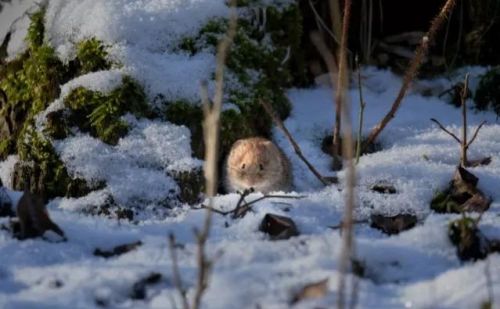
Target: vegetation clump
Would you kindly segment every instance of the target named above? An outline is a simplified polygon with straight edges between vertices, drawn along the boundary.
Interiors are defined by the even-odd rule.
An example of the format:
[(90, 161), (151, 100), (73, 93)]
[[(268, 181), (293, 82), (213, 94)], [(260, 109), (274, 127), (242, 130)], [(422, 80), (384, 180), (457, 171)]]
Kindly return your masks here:
[(82, 41), (77, 44), (77, 60), (79, 61), (80, 71), (81, 74), (85, 74), (90, 72), (94, 72), (102, 70), (106, 70), (111, 68), (111, 63), (107, 59), (108, 57), (107, 46), (103, 44), (103, 42), (95, 38), (90, 38)]
[[(282, 120), (289, 116), (291, 106), (284, 92), (284, 88), (296, 84), (306, 84), (304, 58), (300, 45), (302, 37), (302, 18), (298, 5), (294, 4), (278, 5), (268, 5), (261, 1), (250, 1), (238, 1), (237, 6), (242, 10), (248, 10), (249, 14), (238, 20), (238, 26), (233, 45), (227, 59), (228, 76), (226, 84), (227, 101), (235, 105), (238, 110), (226, 110), (222, 115), (221, 141), (230, 145), (222, 145), (223, 153), (237, 139), (253, 135), (258, 136), (270, 137), (271, 133), (272, 121), (259, 103), (260, 99), (269, 102)], [(202, 28), (197, 36), (183, 38), (177, 47), (191, 54), (208, 49), (215, 49), (221, 37), (227, 32), (228, 20), (224, 18), (212, 19)], [(193, 124), (182, 115), (176, 116), (172, 111), (182, 109), (177, 104), (174, 108), (167, 107), (167, 119), (175, 123), (187, 125), (192, 131), (196, 146), (201, 144), (202, 136), (199, 125), (193, 131)], [(201, 120), (201, 109), (197, 114)], [(194, 153), (203, 154), (199, 149)]]
[(500, 115), (500, 67), (496, 67), (485, 74), (481, 78), (477, 89), (474, 97), (477, 108), (481, 110), (487, 109), (491, 109), (498, 115)]
[(131, 113), (139, 117), (147, 116), (149, 112), (145, 94), (141, 86), (130, 77), (124, 76), (121, 86), (112, 91), (108, 94), (104, 94), (98, 91), (92, 91), (83, 87), (79, 87), (70, 92), (68, 96), (64, 99), (64, 105), (70, 109), (70, 114), (67, 120), (70, 126), (77, 126), (81, 131), (90, 133), (91, 135), (100, 139), (104, 142), (112, 145), (116, 145), (121, 137), (127, 134), (129, 128), (127, 124), (120, 118), (127, 113)]

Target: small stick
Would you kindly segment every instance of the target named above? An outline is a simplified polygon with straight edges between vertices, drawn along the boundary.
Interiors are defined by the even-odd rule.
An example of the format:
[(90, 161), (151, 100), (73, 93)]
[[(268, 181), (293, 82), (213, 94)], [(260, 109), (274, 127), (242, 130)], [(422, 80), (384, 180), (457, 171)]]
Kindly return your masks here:
[(296, 154), (306, 165), (309, 169), (317, 178), (322, 184), (326, 186), (331, 183), (321, 175), (314, 167), (305, 157), (302, 152), (301, 149), (292, 136), (279, 117), (275, 113), (273, 109), (270, 104), (260, 99), (260, 103), (268, 114), (273, 120), (279, 129), (280, 128), (282, 130), (289, 141), (292, 145)]
[(467, 110), (466, 105), (468, 90), (469, 73), (465, 74), (465, 79), (463, 89), (461, 96), (462, 117), (463, 123), (462, 130), (461, 153), (461, 165), (466, 168), (467, 162), (467, 127)]
[(477, 136), (479, 131), (482, 127), (482, 126), (488, 122), (484, 121), (477, 127), (477, 128), (473, 135), (472, 139), (467, 143), (466, 147), (468, 148), (475, 140)]
[(360, 157), (361, 153), (361, 146), (362, 132), (364, 117), (364, 111), (366, 104), (364, 101), (363, 96), (361, 80), (361, 68), (360, 68), (358, 56), (356, 54), (356, 58), (355, 58), (357, 66), (358, 72), (358, 84), (359, 94), (360, 102), (359, 100), (360, 106), (359, 124), (358, 129), (358, 137), (356, 145), (356, 158), (355, 163), (358, 164), (359, 162)]
[(437, 119), (433, 118), (430, 119), (430, 120), (436, 123), (439, 127), (442, 130), (448, 134), (455, 140), (460, 144), (462, 144), (462, 142), (456, 135), (445, 128)]

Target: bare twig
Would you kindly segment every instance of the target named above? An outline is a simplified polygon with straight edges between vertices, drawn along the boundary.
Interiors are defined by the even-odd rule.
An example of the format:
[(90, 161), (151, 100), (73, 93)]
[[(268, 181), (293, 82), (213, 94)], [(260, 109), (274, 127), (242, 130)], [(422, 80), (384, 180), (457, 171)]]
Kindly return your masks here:
[(176, 242), (174, 234), (169, 234), (169, 249), (171, 257), (172, 263), (172, 274), (174, 286), (175, 286), (181, 297), (182, 305), (182, 309), (189, 309), (190, 307), (187, 299), (186, 292), (185, 288), (183, 286), (182, 279), (180, 275), (178, 264), (177, 254), (176, 249)]
[(210, 206), (205, 205), (201, 204), (198, 208), (193, 207), (192, 209), (196, 210), (203, 209), (209, 209), (214, 212), (224, 216), (231, 214), (233, 219), (240, 218), (244, 216), (247, 212), (251, 210), (251, 206), (265, 199), (273, 198), (288, 199), (298, 199), (305, 198), (305, 196), (299, 196), (277, 195), (265, 195), (249, 202), (245, 201), (243, 196), (239, 199), (244, 202), (241, 206), (239, 201), (235, 208), (226, 211), (217, 209)]
[(462, 92), (461, 96), (462, 118), (463, 123), (462, 128), (461, 154), (461, 165), (466, 168), (467, 162), (467, 110), (466, 103), (467, 99), (468, 89), (469, 74), (468, 72), (465, 76), (464, 86)]
[(429, 46), (435, 39), (438, 31), (442, 26), (456, 4), (456, 0), (447, 0), (437, 16), (433, 20), (429, 30), (423, 38), (421, 43), (417, 49), (414, 57), (411, 61), (406, 71), (403, 79), (403, 83), (398, 94), (389, 111), (379, 123), (373, 128), (364, 144), (365, 148), (374, 142), (378, 136), (387, 125), (394, 117), (400, 106), (405, 95), (408, 90), (411, 83), (417, 74), (428, 51)]
[(436, 123), (439, 127), (442, 130), (448, 134), (456, 141), (460, 144), (462, 143), (460, 139), (453, 133), (446, 129), (437, 119), (433, 118), (430, 119), (430, 120)]
[(308, 1), (308, 2), (314, 15), (315, 15), (316, 20), (321, 27), (321, 29), (325, 30), (332, 38), (336, 43), (340, 45), (340, 42), (337, 37), (329, 28), (325, 23), (317, 11), (314, 5), (311, 0)]
[(449, 131), (437, 120), (433, 118), (430, 120), (437, 124), (443, 131), (450, 135), (453, 139), (459, 143), (461, 148), (461, 152), (460, 165), (464, 167), (470, 166), (470, 162), (468, 160), (467, 151), (470, 146), (476, 139), (480, 130), (487, 121), (483, 121), (476, 129), (470, 141), (467, 140), (467, 110), (466, 103), (469, 91), (468, 86), (469, 74), (466, 74), (464, 82), (460, 99), (461, 99), (462, 115), (462, 139), (458, 138), (456, 135)]
[(215, 92), (212, 105), (210, 105), (206, 85), (202, 84), (201, 89), (204, 117), (203, 128), (205, 147), (205, 154), (204, 173), (206, 185), (206, 195), (208, 196), (210, 208), (207, 208), (204, 224), (201, 231), (194, 230), (197, 240), (197, 261), (198, 273), (195, 293), (191, 309), (199, 309), (201, 304), (201, 300), (205, 291), (208, 286), (209, 277), (211, 273), (213, 262), (208, 259), (205, 252), (211, 226), (213, 199), (217, 192), (217, 183), (218, 179), (217, 168), (219, 145), (220, 115), (222, 107), (224, 70), (228, 53), (236, 34), (237, 24), (237, 20), (236, 1), (230, 1), (230, 13), (228, 29), (226, 35), (218, 44), (217, 51), (215, 77)]
[(364, 111), (366, 104), (363, 98), (362, 86), (361, 79), (361, 68), (360, 68), (358, 56), (356, 56), (356, 64), (358, 72), (358, 81), (359, 97), (360, 109), (359, 116), (358, 133), (356, 145), (356, 161), (355, 159), (356, 164), (358, 164), (360, 159), (362, 142), (362, 132), (364, 117)]
[(469, 147), (475, 140), (476, 139), (480, 129), (481, 129), (483, 125), (487, 123), (486, 121), (483, 121), (476, 129), (471, 140), (467, 143), (466, 147), (469, 148)]
[[(335, 101), (339, 112), (342, 112), (343, 126), (342, 153), (347, 170), (346, 177), (346, 192), (344, 213), (345, 233), (343, 233), (342, 248), (340, 258), (338, 289), (337, 308), (341, 309), (345, 308), (345, 298), (346, 276), (350, 261), (354, 258), (354, 234), (353, 221), (355, 202), (355, 195), (354, 191), (355, 181), (355, 168), (353, 160), (354, 152), (354, 147), (352, 135), (351, 113), (350, 105), (347, 101), (348, 77), (349, 73), (348, 70), (346, 50), (347, 46), (351, 7), (351, 0), (345, 0), (344, 5), (342, 35), (339, 57), (339, 73), (338, 77)], [(352, 284), (353, 288), (351, 292), (352, 299), (357, 299), (357, 291)], [(338, 138), (337, 143), (341, 143)]]
[(301, 150), (301, 149), (292, 136), (281, 120), (276, 114), (270, 104), (260, 99), (260, 103), (268, 114), (273, 120), (278, 128), (282, 130), (289, 141), (293, 147), (295, 152), (298, 156), (306, 165), (309, 169), (318, 179), (325, 186), (330, 184), (330, 182), (318, 172), (312, 164), (306, 159)]

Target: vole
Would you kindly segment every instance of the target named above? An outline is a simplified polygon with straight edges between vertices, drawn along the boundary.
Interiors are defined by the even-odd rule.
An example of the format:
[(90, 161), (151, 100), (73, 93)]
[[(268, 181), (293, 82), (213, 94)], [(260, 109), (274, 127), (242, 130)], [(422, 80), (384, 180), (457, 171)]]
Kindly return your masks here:
[(48, 230), (51, 230), (66, 240), (64, 232), (51, 220), (41, 197), (31, 193), (25, 185), (24, 193), (18, 203), (16, 211), (20, 226), (19, 238), (23, 239), (41, 236)]
[(292, 172), (291, 165), (288, 159), (280, 149), (272, 142), (264, 138), (255, 137), (253, 138), (241, 139), (235, 142), (231, 148), (225, 164), (225, 187), (228, 192), (241, 191), (252, 188), (257, 191), (264, 193), (275, 191), (286, 191), (291, 189), (292, 183)]

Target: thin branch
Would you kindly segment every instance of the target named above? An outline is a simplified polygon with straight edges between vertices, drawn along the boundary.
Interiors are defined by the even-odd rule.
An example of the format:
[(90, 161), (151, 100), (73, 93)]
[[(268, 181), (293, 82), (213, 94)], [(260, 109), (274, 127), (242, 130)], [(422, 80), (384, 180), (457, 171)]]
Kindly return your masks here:
[(169, 249), (171, 257), (172, 263), (172, 270), (173, 282), (175, 287), (179, 293), (181, 297), (182, 303), (182, 309), (190, 309), (186, 294), (186, 291), (183, 286), (182, 279), (180, 275), (178, 264), (178, 260), (176, 250), (176, 242), (174, 234), (169, 234)]
[(448, 134), (455, 140), (460, 144), (462, 144), (462, 142), (456, 135), (445, 128), (437, 119), (433, 118), (430, 119), (430, 120), (437, 124), (441, 130), (442, 130)]
[(465, 76), (464, 86), (463, 87), (461, 95), (462, 118), (463, 123), (462, 126), (462, 130), (461, 153), (461, 165), (465, 168), (467, 164), (468, 161), (467, 156), (467, 109), (466, 104), (467, 100), (468, 90), (469, 72)]
[(364, 111), (366, 104), (364, 101), (363, 96), (362, 88), (361, 69), (359, 62), (358, 56), (356, 54), (356, 65), (358, 72), (358, 82), (359, 96), (360, 110), (359, 114), (358, 135), (356, 145), (356, 159), (355, 161), (358, 165), (361, 154), (362, 138), (362, 132), (364, 117)]
[(249, 202), (244, 201), (244, 197), (240, 197), (244, 202), (243, 207), (238, 205), (234, 208), (226, 211), (217, 209), (210, 206), (204, 205), (202, 204), (198, 207), (191, 208), (195, 210), (205, 209), (209, 209), (214, 212), (224, 216), (231, 214), (234, 219), (243, 217), (251, 208), (252, 205), (265, 199), (273, 198), (290, 199), (301, 199), (306, 197), (304, 196), (299, 196), (277, 195), (265, 195)]
[[(349, 76), (346, 51), (347, 47), (349, 26), (350, 22), (351, 0), (345, 0), (344, 4), (342, 36), (339, 59), (339, 72), (335, 99), (338, 112), (342, 112), (343, 126), (342, 153), (346, 166), (346, 193), (344, 211), (345, 232), (342, 238), (342, 249), (340, 255), (338, 289), (337, 308), (341, 309), (345, 308), (345, 300), (346, 274), (348, 270), (350, 261), (354, 258), (354, 228), (353, 224), (354, 220), (355, 196), (355, 168), (353, 160), (354, 152), (354, 147), (352, 134), (351, 113), (350, 105), (347, 101), (348, 80)], [(350, 294), (356, 298), (358, 291), (353, 287)], [(340, 129), (340, 123), (338, 123), (338, 129)], [(337, 143), (341, 142), (338, 138)]]
[(482, 126), (488, 122), (484, 121), (477, 127), (477, 128), (474, 133), (472, 139), (468, 142), (466, 146), (467, 148), (474, 142), (477, 137), (479, 131), (482, 127)]
[[(206, 187), (206, 194), (209, 199), (209, 206), (213, 209), (213, 198), (217, 191), (218, 174), (217, 173), (217, 166), (219, 147), (220, 115), (222, 107), (223, 95), (224, 68), (230, 48), (234, 40), (237, 28), (237, 18), (236, 1), (230, 1), (230, 14), (228, 28), (226, 35), (219, 43), (217, 49), (215, 76), (215, 92), (212, 106), (208, 101), (208, 93), (206, 84), (201, 86), (201, 91), (204, 115), (203, 128), (205, 147), (205, 155), (204, 172)], [(211, 273), (213, 262), (208, 260), (206, 256), (206, 243), (208, 239), (211, 225), (212, 215), (211, 209), (207, 209), (203, 226), (201, 232), (197, 231), (195, 232), (197, 239), (197, 261), (198, 273), (195, 293), (191, 309), (199, 309), (201, 304), (201, 300), (208, 285), (209, 277)]]
[(438, 31), (442, 26), (450, 14), (456, 4), (456, 0), (447, 0), (437, 16), (433, 20), (429, 30), (423, 38), (421, 43), (417, 49), (414, 56), (406, 70), (402, 85), (399, 92), (388, 113), (384, 117), (372, 130), (364, 144), (365, 148), (374, 142), (378, 136), (387, 125), (395, 116), (408, 90), (411, 83), (417, 74), (426, 55), (430, 44), (434, 42)]
[(311, 0), (308, 1), (308, 2), (315, 17), (318, 23), (322, 28), (324, 30), (329, 34), (336, 43), (340, 45), (340, 42), (333, 32), (326, 25), (314, 6), (314, 5)]
[(278, 128), (282, 130), (289, 141), (293, 147), (295, 152), (299, 157), (306, 165), (309, 169), (318, 179), (322, 184), (326, 186), (331, 183), (321, 175), (310, 162), (306, 159), (301, 150), (301, 149), (285, 126), (280, 118), (276, 114), (270, 104), (262, 100), (259, 101), (267, 113), (273, 120)]

